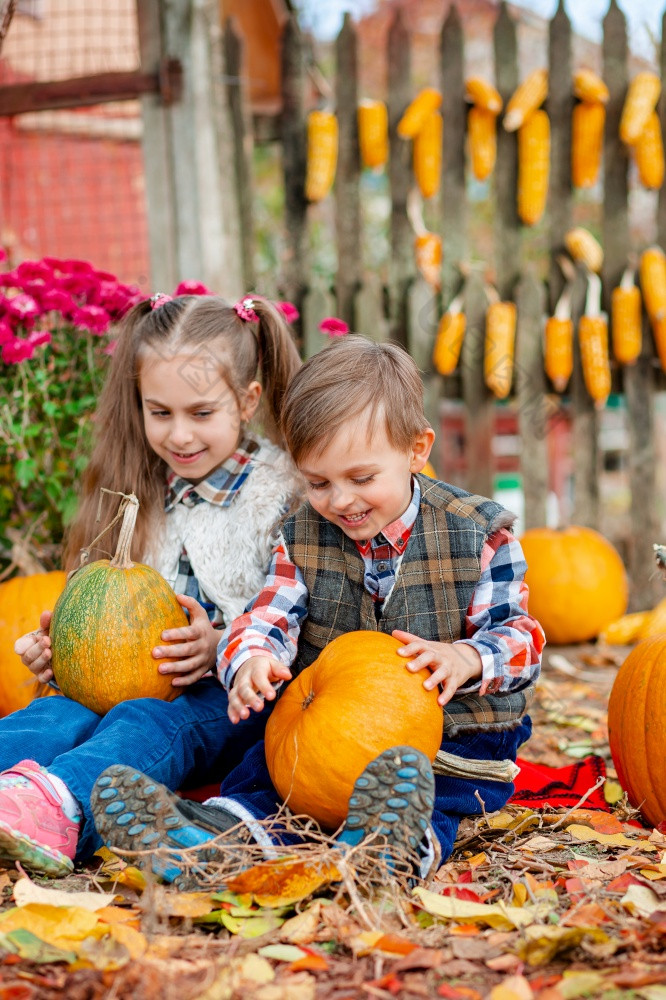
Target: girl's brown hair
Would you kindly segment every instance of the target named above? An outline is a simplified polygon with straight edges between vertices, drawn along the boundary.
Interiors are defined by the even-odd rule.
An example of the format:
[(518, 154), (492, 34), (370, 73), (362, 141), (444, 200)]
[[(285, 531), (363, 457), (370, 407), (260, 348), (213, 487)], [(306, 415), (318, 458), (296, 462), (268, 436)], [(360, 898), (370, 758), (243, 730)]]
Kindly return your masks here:
[[(269, 301), (252, 297), (252, 307), (259, 322), (243, 321), (232, 306), (216, 295), (187, 296), (167, 300), (153, 308), (150, 299), (138, 303), (125, 317), (94, 418), (95, 438), (91, 459), (83, 476), (79, 510), (66, 538), (63, 564), (69, 570), (79, 565), (80, 550), (89, 544), (112, 518), (120, 498), (99, 493), (101, 488), (137, 495), (140, 505), (131, 556), (139, 561), (145, 557), (164, 506), (166, 464), (151, 448), (145, 436), (139, 384), (142, 359), (149, 350), (167, 359), (188, 353), (194, 358), (190, 378), (197, 370), (210, 379), (223, 378), (240, 406), (247, 386), (259, 375), (263, 387), (261, 417), (265, 433), (276, 443), (282, 443), (279, 427), (279, 413), (287, 385), (301, 363), (293, 338), (281, 313)], [(104, 536), (91, 558), (100, 558), (114, 550), (118, 534), (117, 529)], [(101, 520), (96, 521), (101, 496)], [(184, 366), (183, 378), (189, 378)]]
[(288, 449), (297, 464), (309, 454), (319, 454), (326, 448), (342, 424), (369, 409), (368, 433), (372, 433), (378, 419), (384, 419), (388, 438), (393, 447), (407, 451), (418, 434), (429, 427), (423, 408), (423, 387), (419, 371), (409, 354), (399, 346), (388, 343), (378, 343), (357, 335), (348, 335), (334, 341), (304, 364), (291, 381), (284, 399), (281, 416), (281, 426)]

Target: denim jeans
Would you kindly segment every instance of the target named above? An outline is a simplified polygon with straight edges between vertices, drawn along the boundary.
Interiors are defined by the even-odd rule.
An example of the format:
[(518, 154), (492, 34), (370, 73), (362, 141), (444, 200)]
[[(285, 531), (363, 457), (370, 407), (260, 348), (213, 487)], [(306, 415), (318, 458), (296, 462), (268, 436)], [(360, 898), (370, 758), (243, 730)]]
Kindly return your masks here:
[(90, 811), (90, 796), (95, 780), (108, 765), (119, 763), (135, 767), (175, 791), (182, 787), (191, 775), (199, 785), (220, 778), (236, 765), (253, 745), (262, 738), (266, 722), (274, 703), (269, 701), (261, 714), (252, 712), (248, 719), (233, 726), (227, 716), (228, 695), (216, 678), (206, 677), (189, 687), (172, 702), (149, 698), (124, 701), (102, 717), (62, 695), (42, 698), (0, 720), (0, 770), (7, 770), (23, 759), (32, 759), (62, 779), (80, 804), (83, 818), (77, 849), (77, 859), (88, 857), (101, 845)]
[[(435, 802), (431, 823), (441, 848), (443, 862), (451, 854), (460, 821), (466, 816), (479, 815), (485, 809), (488, 813), (501, 809), (514, 792), (514, 784), (487, 780), (471, 780), (435, 775)], [(221, 786), (220, 797), (239, 804), (254, 818), (261, 820), (274, 814), (281, 803), (280, 797), (272, 784), (265, 761), (264, 741), (254, 746), (238, 766), (228, 773)], [(518, 748), (531, 736), (532, 726), (529, 716), (524, 716), (516, 728), (508, 730), (466, 733), (453, 739), (444, 737), (441, 746), (444, 751), (467, 759), (488, 760), (516, 759)], [(296, 839), (285, 835), (284, 842)], [(483, 802), (483, 807), (475, 794), (476, 790)], [(317, 778), (314, 774), (311, 779), (316, 783)]]

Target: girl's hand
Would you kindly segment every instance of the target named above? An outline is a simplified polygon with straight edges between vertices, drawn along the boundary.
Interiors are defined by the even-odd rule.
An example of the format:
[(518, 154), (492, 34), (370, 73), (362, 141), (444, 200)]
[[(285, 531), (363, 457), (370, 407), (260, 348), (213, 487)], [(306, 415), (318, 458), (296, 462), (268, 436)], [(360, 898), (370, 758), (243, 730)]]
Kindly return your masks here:
[(24, 635), (17, 639), (14, 646), (14, 650), (21, 658), (22, 663), (34, 674), (39, 682), (45, 683), (53, 678), (53, 671), (50, 666), (52, 654), (51, 649), (51, 640), (48, 633), (52, 616), (52, 611), (43, 611), (40, 616), (40, 628)]
[(158, 669), (161, 674), (175, 674), (172, 684), (177, 688), (191, 685), (215, 667), (217, 645), (221, 634), (211, 625), (206, 611), (195, 599), (185, 595), (176, 594), (177, 601), (189, 612), (189, 623), (185, 626), (161, 632), (161, 639), (169, 645), (153, 647), (152, 654), (155, 659), (167, 659), (167, 662), (160, 664)]
[(459, 688), (471, 680), (482, 676), (482, 662), (479, 654), (471, 645), (460, 643), (456, 644), (424, 640), (413, 634), (399, 630), (393, 630), (392, 635), (406, 644), (397, 651), (400, 656), (413, 657), (406, 665), (407, 669), (414, 673), (427, 666), (432, 675), (423, 682), (424, 687), (430, 690), (441, 684), (443, 688), (436, 701), (442, 706), (449, 702)]
[(237, 671), (229, 696), (228, 717), (235, 724), (249, 717), (251, 709), (259, 713), (263, 708), (265, 700), (274, 700), (277, 694), (272, 682), (291, 679), (291, 673), (288, 667), (269, 655), (255, 655), (246, 660)]

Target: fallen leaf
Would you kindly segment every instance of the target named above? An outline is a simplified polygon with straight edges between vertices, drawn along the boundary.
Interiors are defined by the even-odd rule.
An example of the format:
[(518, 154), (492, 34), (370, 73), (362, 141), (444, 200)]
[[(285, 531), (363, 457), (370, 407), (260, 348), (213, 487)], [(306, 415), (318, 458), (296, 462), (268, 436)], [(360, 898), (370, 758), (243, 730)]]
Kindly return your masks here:
[(625, 894), (620, 901), (623, 906), (631, 912), (635, 912), (643, 916), (649, 916), (659, 908), (659, 898), (652, 889), (646, 886), (633, 884), (629, 886)]
[(657, 849), (654, 845), (646, 841), (639, 843), (635, 840), (630, 839), (623, 834), (618, 833), (612, 834), (603, 834), (589, 828), (589, 827), (577, 824), (572, 824), (566, 828), (566, 832), (570, 834), (575, 839), (584, 842), (596, 842), (604, 846), (615, 847), (624, 847), (639, 848), (653, 851)]
[(256, 952), (263, 957), (285, 962), (293, 962), (306, 956), (306, 952), (294, 945), (284, 944), (265, 945)]
[(74, 907), (85, 909), (94, 912), (110, 905), (118, 898), (115, 894), (107, 894), (95, 892), (69, 892), (37, 885), (26, 876), (22, 876), (14, 885), (13, 896), (17, 906), (21, 907), (33, 903), (55, 906)]
[(434, 915), (463, 922), (481, 922), (498, 929), (527, 926), (544, 915), (544, 912), (551, 908), (547, 905), (541, 904), (529, 907), (511, 907), (502, 902), (494, 904), (478, 904), (448, 897), (444, 897), (417, 886), (412, 892), (421, 902), (426, 911)]
[(492, 989), (489, 995), (491, 1000), (532, 1000), (533, 992), (526, 978), (521, 975), (515, 975), (509, 977)]
[(607, 779), (603, 787), (604, 799), (610, 805), (615, 804), (621, 800), (624, 794), (624, 791), (618, 781)]
[(581, 996), (596, 996), (602, 992), (601, 988), (604, 983), (604, 978), (601, 973), (590, 971), (565, 971), (557, 986), (558, 991), (564, 1000), (574, 1000)]
[(518, 955), (531, 966), (538, 966), (548, 964), (555, 956), (578, 946), (586, 937), (596, 941), (608, 941), (608, 936), (598, 928), (584, 927), (577, 927), (535, 926), (525, 927), (523, 940), (519, 941), (516, 950)]
[(291, 963), (289, 967), (289, 972), (310, 971), (328, 971), (329, 967), (329, 963), (324, 956), (308, 949), (304, 957)]
[(260, 906), (277, 907), (295, 903), (305, 898), (329, 883), (340, 880), (340, 873), (331, 862), (307, 862), (291, 859), (282, 859), (274, 862), (263, 862), (244, 871), (227, 881), (227, 888), (233, 892), (250, 894)]
[(321, 901), (317, 900), (304, 911), (285, 921), (280, 930), (280, 939), (296, 944), (307, 944), (314, 940), (319, 923), (320, 917)]
[(46, 942), (27, 929), (19, 927), (7, 933), (0, 933), (0, 947), (9, 952), (19, 955), (20, 957), (39, 964), (44, 964), (56, 962), (64, 962), (70, 965), (76, 958), (76, 954), (72, 951), (60, 948)]

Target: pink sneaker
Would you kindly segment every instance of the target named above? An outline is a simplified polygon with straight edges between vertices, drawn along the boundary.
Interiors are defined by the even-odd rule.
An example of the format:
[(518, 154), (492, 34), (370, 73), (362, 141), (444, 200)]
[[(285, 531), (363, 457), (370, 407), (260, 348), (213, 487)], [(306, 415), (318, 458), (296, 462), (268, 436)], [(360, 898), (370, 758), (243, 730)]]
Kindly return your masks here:
[[(72, 871), (78, 837), (79, 825), (64, 814), (60, 800), (52, 786), (45, 771), (35, 761), (25, 760), (10, 769), (0, 773), (0, 861), (18, 861), (28, 869), (51, 876), (62, 876)], [(29, 778), (27, 785), (15, 779)]]

